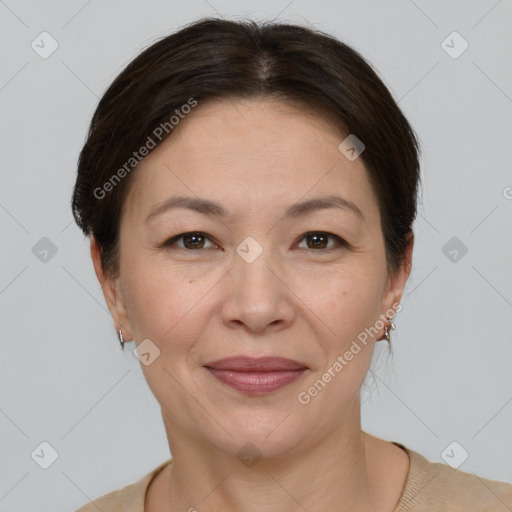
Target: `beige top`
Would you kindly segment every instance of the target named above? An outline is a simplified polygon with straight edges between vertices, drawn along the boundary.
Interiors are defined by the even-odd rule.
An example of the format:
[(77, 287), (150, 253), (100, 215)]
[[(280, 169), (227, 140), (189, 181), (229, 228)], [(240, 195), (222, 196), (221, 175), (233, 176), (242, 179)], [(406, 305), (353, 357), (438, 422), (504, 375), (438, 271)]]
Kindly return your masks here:
[[(512, 512), (512, 484), (489, 480), (451, 467), (441, 463), (432, 463), (418, 453), (394, 441), (394, 444), (405, 450), (410, 460), (409, 470), (405, 486), (395, 512)], [(144, 512), (144, 503), (146, 491), (151, 481), (173, 459), (169, 459), (138, 481), (123, 488), (107, 494), (83, 506), (75, 512), (140, 512)]]

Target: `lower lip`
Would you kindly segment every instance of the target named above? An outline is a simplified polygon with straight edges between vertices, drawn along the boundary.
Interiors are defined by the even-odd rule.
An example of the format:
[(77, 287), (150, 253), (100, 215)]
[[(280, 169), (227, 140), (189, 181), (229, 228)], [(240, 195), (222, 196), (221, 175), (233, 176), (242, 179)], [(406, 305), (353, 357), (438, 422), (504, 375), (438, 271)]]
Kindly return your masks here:
[(214, 377), (233, 388), (250, 395), (260, 395), (272, 392), (282, 388), (298, 379), (306, 370), (306, 367), (298, 370), (280, 371), (256, 372), (245, 372), (229, 370), (223, 370), (211, 368), (207, 368)]

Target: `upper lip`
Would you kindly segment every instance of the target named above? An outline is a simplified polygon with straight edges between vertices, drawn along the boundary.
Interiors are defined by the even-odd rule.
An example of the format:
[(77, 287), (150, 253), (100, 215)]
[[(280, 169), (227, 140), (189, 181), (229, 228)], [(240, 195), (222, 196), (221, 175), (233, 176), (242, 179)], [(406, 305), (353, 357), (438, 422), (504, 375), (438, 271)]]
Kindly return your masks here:
[(305, 369), (307, 367), (301, 363), (287, 358), (279, 357), (260, 357), (258, 358), (242, 356), (236, 356), (218, 360), (205, 364), (204, 366), (215, 369), (245, 372), (251, 371), (255, 372), (276, 371), (287, 371)]

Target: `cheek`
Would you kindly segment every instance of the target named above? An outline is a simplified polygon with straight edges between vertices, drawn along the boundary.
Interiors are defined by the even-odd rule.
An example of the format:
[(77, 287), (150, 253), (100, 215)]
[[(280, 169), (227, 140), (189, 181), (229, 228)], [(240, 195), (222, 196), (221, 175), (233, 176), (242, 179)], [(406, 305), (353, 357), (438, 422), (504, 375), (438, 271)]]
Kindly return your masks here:
[(185, 346), (193, 339), (195, 331), (199, 332), (201, 326), (197, 320), (201, 318), (201, 311), (206, 301), (202, 300), (210, 287), (209, 280), (194, 279), (178, 270), (153, 266), (147, 264), (134, 266), (127, 270), (128, 274), (127, 285), (130, 291), (127, 303), (127, 311), (136, 341), (149, 338), (162, 350), (168, 342), (172, 339), (174, 349), (179, 351), (180, 346)]
[(378, 319), (382, 285), (380, 276), (363, 268), (351, 270), (345, 269), (338, 272), (330, 271), (329, 275), (306, 278), (302, 286), (303, 290), (309, 290), (308, 299), (313, 309), (325, 323), (336, 335), (337, 345), (350, 343), (352, 339)]
[(329, 278), (321, 279), (317, 276), (315, 280), (315, 293), (310, 292), (308, 298), (312, 309), (329, 329), (318, 337), (317, 353), (322, 352), (322, 356), (309, 379), (301, 390), (298, 400), (300, 404), (307, 404), (308, 410), (312, 415), (325, 415), (326, 406), (331, 412), (326, 416), (325, 421), (334, 421), (347, 413), (347, 408), (359, 394), (363, 382), (369, 370), (373, 353), (374, 343), (368, 330), (378, 318), (380, 283), (378, 276), (362, 272), (352, 273), (331, 273)]
[(163, 272), (156, 268), (146, 266), (133, 273), (129, 283), (131, 292), (127, 310), (135, 339), (138, 343), (149, 338), (160, 351), (153, 354), (159, 354), (148, 365), (140, 364), (147, 383), (160, 404), (173, 411), (187, 411), (192, 418), (195, 411), (189, 410), (190, 402), (181, 392), (181, 383), (188, 381), (188, 361), (191, 351), (205, 329), (204, 323), (208, 317), (208, 313), (205, 309), (207, 302), (201, 300), (211, 286), (191, 279), (175, 271)]

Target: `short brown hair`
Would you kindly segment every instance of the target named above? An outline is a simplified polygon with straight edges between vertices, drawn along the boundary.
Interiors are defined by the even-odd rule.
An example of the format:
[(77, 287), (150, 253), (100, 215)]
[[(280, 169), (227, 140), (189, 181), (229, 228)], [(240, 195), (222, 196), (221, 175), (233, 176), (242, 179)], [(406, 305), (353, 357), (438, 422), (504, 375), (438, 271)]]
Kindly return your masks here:
[[(133, 152), (144, 145), (158, 127), (164, 125), (184, 105), (214, 98), (260, 98), (271, 97), (300, 104), (309, 109), (313, 106), (328, 114), (344, 134), (353, 134), (366, 145), (360, 157), (369, 173), (370, 181), (378, 199), (388, 267), (393, 272), (403, 263), (416, 214), (419, 173), (419, 144), (413, 130), (386, 87), (368, 62), (355, 50), (331, 36), (320, 31), (289, 24), (247, 21), (239, 22), (206, 18), (190, 24), (153, 44), (141, 53), (118, 75), (102, 97), (93, 116), (86, 141), (79, 157), (77, 176), (72, 199), (72, 209), (75, 220), (86, 236), (93, 235), (99, 244), (104, 271), (115, 276), (119, 269), (119, 229), (121, 212), (131, 178), (130, 172), (120, 172), (133, 157)], [(156, 141), (155, 147), (165, 140), (173, 131), (169, 130)]]

